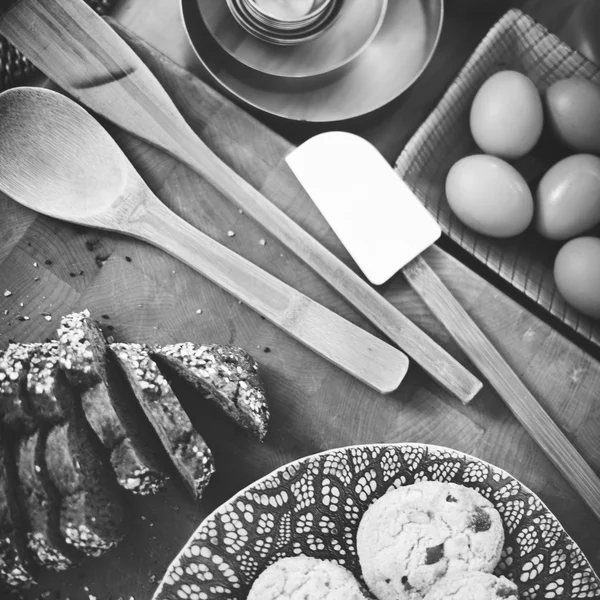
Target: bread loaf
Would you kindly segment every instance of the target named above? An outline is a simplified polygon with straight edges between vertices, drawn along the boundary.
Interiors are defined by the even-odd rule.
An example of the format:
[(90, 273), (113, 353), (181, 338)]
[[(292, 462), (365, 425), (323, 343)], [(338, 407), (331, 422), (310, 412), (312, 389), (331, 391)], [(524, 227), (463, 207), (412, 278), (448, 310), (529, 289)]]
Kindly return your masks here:
[(49, 478), (45, 457), (47, 430), (43, 429), (18, 439), (15, 458), (19, 483), (24, 503), (23, 507), (27, 525), (27, 545), (34, 559), (39, 564), (54, 571), (63, 571), (77, 564), (81, 559), (81, 554), (66, 543), (60, 529), (61, 499), (60, 494)]
[(142, 495), (160, 490), (167, 479), (165, 464), (169, 459), (194, 498), (200, 499), (215, 469), (211, 451), (193, 425), (168, 381), (180, 378), (201, 396), (211, 401), (248, 433), (262, 440), (267, 432), (269, 413), (257, 365), (251, 356), (238, 347), (184, 343), (153, 348), (140, 344), (107, 344), (100, 328), (87, 310), (64, 317), (58, 330), (58, 340), (32, 344), (11, 344), (0, 356), (0, 585), (14, 589), (34, 583), (39, 565), (59, 572), (77, 564), (84, 555), (99, 556), (117, 545), (127, 533), (127, 506), (123, 488)]
[(114, 391), (115, 381), (112, 386), (108, 374), (110, 367), (107, 361), (107, 344), (99, 327), (90, 317), (89, 311), (85, 311), (64, 316), (58, 331), (59, 341), (59, 359), (69, 381), (80, 393), (83, 410), (89, 423), (101, 442), (109, 452), (112, 465), (120, 485), (133, 492), (144, 495), (157, 492), (162, 489), (167, 478), (155, 455), (152, 443), (147, 443), (149, 425), (132, 414), (136, 408)]
[(117, 545), (123, 538), (126, 532), (126, 506), (122, 488), (118, 486), (113, 473), (108, 464), (108, 457), (103, 458), (107, 453), (94, 436), (79, 406), (75, 405), (66, 422), (55, 425), (49, 431), (46, 442), (45, 457), (49, 478), (59, 492), (61, 499), (60, 530), (67, 543), (87, 555), (99, 556)]
[(186, 486), (196, 499), (200, 498), (214, 471), (214, 464), (211, 452), (200, 435), (194, 428), (170, 386), (159, 370), (156, 364), (150, 357), (146, 346), (139, 344), (116, 343), (110, 345), (110, 349), (127, 379), (135, 396)]
[(190, 342), (186, 342), (156, 348), (151, 351), (151, 356), (170, 377), (180, 377), (194, 387), (202, 397), (214, 402), (224, 413), (250, 434), (262, 440), (267, 433), (269, 414), (264, 388), (259, 376), (257, 363), (248, 353), (239, 348), (214, 344), (206, 345), (196, 345)]

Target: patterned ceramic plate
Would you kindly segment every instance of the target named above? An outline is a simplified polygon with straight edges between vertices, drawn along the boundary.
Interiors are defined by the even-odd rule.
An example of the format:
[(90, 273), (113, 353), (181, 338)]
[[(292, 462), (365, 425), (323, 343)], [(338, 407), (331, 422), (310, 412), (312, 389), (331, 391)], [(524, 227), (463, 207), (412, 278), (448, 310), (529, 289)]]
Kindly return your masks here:
[(545, 598), (600, 599), (600, 580), (578, 547), (539, 498), (506, 472), (474, 457), (442, 447), (417, 444), (387, 444), (358, 446), (336, 449), (295, 461), (278, 469), (240, 492), (205, 519), (170, 566), (155, 594), (154, 600), (244, 600), (256, 576), (277, 559), (298, 554), (334, 559), (360, 577), (360, 570), (355, 551), (355, 536), (361, 516), (372, 502), (390, 488), (425, 480), (449, 481), (475, 488), (495, 505), (504, 520), (506, 543), (497, 573), (506, 575), (518, 584), (521, 598), (531, 600)]

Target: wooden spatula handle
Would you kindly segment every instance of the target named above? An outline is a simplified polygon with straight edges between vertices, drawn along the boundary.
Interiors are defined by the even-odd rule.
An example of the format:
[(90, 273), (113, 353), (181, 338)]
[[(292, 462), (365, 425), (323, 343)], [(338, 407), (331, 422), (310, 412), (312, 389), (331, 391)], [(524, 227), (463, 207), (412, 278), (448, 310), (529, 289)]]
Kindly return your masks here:
[(302, 259), (402, 349), (415, 359), (433, 378), (463, 402), (469, 402), (481, 387), (481, 382), (428, 336), (284, 213), (260, 194), (226, 165), (201, 141), (187, 124), (161, 85), (137, 55), (113, 29), (81, 0), (62, 0), (58, 2), (40, 2), (36, 0), (19, 0), (0, 20), (0, 32), (25, 54), (33, 63), (65, 90), (95, 112), (113, 122), (123, 129), (164, 150), (196, 171)]
[(567, 480), (580, 495), (599, 519), (600, 517), (600, 479), (597, 475), (527, 388), (509, 365), (423, 258), (418, 256), (402, 270), (411, 285), (449, 332), (463, 350), (503, 399), (515, 416)]
[(148, 205), (140, 218), (128, 224), (129, 233), (166, 251), (198, 271), (246, 304), (294, 338), (364, 383), (382, 393), (389, 393), (398, 387), (405, 375), (408, 367), (408, 358), (400, 351), (310, 299), (260, 268), (191, 226), (157, 200)]

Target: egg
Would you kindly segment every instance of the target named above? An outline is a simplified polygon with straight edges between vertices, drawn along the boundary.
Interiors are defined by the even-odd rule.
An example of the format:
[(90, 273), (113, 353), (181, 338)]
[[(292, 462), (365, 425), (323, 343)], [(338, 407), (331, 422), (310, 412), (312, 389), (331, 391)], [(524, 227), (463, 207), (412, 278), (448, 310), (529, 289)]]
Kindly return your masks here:
[(533, 198), (527, 183), (518, 171), (504, 160), (488, 155), (473, 155), (461, 159), (452, 166), (446, 178), (445, 189), (448, 202), (455, 215), (467, 226), (479, 233), (500, 238), (517, 235), (527, 228), (533, 217)]
[(570, 156), (558, 162), (545, 173), (536, 190), (536, 206), (535, 227), (540, 234), (547, 238), (557, 240), (565, 240), (580, 234), (591, 228), (600, 222), (600, 158), (589, 154), (579, 154)]
[(580, 237), (569, 241), (560, 249), (555, 260), (554, 269), (554, 277), (556, 285), (560, 293), (569, 304), (584, 314), (596, 319), (600, 318), (600, 239), (593, 237)]
[(545, 97), (548, 120), (551, 128), (559, 139), (570, 148), (576, 152), (600, 154), (600, 87), (587, 80), (579, 78), (566, 78), (555, 82), (546, 90)]
[(514, 159), (523, 156), (533, 148), (539, 139), (543, 128), (543, 106), (538, 90), (530, 79), (517, 71), (500, 71), (485, 81), (475, 95), (470, 112), (470, 129), (475, 142), (483, 152), (507, 159)]

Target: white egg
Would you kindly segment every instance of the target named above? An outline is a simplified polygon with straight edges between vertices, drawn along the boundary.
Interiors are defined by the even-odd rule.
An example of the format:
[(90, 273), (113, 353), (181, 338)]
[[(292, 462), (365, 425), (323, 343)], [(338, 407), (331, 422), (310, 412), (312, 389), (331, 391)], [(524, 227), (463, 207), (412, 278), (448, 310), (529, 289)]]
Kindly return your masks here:
[(527, 183), (517, 170), (502, 159), (486, 155), (474, 155), (463, 158), (453, 165), (448, 174), (446, 181), (446, 194), (450, 207), (456, 216), (466, 225), (479, 233), (500, 238), (517, 235), (527, 228), (533, 218), (533, 198)]
[(596, 319), (600, 319), (600, 238), (590, 237), (581, 237), (569, 241), (560, 249), (555, 260), (554, 269), (554, 276), (556, 285), (560, 293), (569, 304), (584, 314)]
[(539, 139), (543, 128), (543, 108), (540, 94), (531, 79), (516, 71), (502, 71), (493, 75), (480, 87), (472, 103), (470, 114), (470, 124), (471, 132), (476, 143), (483, 152), (507, 159), (514, 159), (523, 156), (533, 148)]

